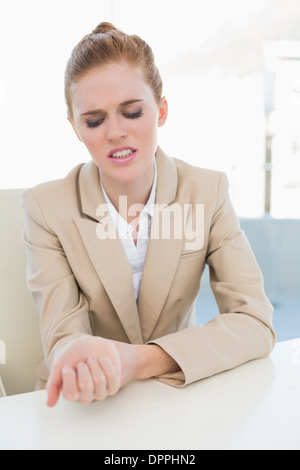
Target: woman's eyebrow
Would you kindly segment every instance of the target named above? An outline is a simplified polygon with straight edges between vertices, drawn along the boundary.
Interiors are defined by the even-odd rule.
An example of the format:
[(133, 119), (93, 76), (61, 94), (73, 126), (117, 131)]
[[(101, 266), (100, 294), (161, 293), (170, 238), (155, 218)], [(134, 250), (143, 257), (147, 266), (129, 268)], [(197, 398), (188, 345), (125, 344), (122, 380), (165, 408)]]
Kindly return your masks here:
[(140, 99), (134, 99), (132, 100), (128, 100), (122, 103), (120, 103), (120, 107), (125, 107), (132, 104), (139, 102), (141, 102), (144, 100)]
[[(105, 114), (105, 111), (101, 109), (94, 109), (96, 110), (92, 110), (82, 113), (81, 116), (93, 115), (100, 114)], [(125, 107), (135, 103), (141, 102), (144, 100), (140, 99), (131, 99), (133, 100), (128, 100), (121, 103), (120, 104), (120, 108)]]
[(101, 110), (102, 109), (98, 109), (96, 110), (92, 110), (82, 113), (81, 116), (93, 115), (100, 114), (105, 114), (105, 111)]

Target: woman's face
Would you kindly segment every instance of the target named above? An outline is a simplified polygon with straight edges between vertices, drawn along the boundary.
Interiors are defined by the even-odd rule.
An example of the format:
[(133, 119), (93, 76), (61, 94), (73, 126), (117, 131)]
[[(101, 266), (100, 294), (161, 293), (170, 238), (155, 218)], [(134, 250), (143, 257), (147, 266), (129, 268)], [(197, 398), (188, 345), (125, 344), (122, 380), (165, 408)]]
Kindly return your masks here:
[(78, 137), (84, 143), (96, 165), (99, 167), (102, 180), (111, 183), (113, 179), (122, 182), (129, 182), (150, 172), (153, 174), (153, 161), (157, 146), (157, 128), (165, 123), (167, 116), (167, 104), (164, 98), (158, 104), (149, 85), (143, 79), (141, 70), (125, 63), (114, 63), (91, 71), (72, 87), (72, 105), (73, 117), (71, 122)]

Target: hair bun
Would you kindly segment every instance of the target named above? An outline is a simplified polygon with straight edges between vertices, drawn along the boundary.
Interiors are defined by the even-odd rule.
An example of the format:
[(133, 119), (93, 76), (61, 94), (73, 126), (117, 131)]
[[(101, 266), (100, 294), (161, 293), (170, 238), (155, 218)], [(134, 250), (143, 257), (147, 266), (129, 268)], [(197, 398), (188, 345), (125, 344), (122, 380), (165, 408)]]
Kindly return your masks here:
[(92, 35), (101, 34), (106, 34), (111, 31), (116, 31), (117, 29), (115, 26), (108, 22), (102, 22), (92, 31)]

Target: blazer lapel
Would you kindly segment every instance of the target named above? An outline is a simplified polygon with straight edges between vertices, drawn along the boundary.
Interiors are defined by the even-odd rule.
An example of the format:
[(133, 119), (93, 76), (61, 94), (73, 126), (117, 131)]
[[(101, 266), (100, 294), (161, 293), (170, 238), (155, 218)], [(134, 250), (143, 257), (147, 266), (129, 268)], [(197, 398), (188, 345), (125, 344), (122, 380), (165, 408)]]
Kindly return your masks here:
[[(152, 222), (151, 235), (140, 290), (138, 304), (138, 308), (142, 333), (145, 343), (149, 339), (161, 313), (172, 284), (180, 258), (182, 250), (184, 238), (183, 234), (185, 221), (183, 217), (184, 212), (183, 206), (189, 200), (175, 201), (177, 189), (177, 169), (174, 161), (169, 159), (159, 148), (156, 155), (157, 160), (158, 174), (156, 201), (156, 208)], [(171, 230), (169, 235), (168, 230), (172, 218), (176, 212), (179, 214), (177, 229), (177, 233)], [(161, 230), (157, 230), (159, 226)]]
[[(184, 215), (183, 206), (189, 200), (176, 201), (177, 185), (177, 170), (174, 160), (169, 158), (158, 148), (156, 155), (158, 172), (156, 202), (156, 208), (152, 222), (151, 233), (139, 296), (138, 304), (136, 304), (133, 286), (131, 269), (118, 237), (108, 237), (100, 240), (97, 234), (97, 224), (106, 224), (106, 230), (112, 233), (115, 229), (113, 222), (103, 209), (105, 201), (99, 182), (98, 170), (95, 164), (91, 162), (82, 168), (79, 179), (79, 185), (82, 207), (82, 212), (89, 218), (78, 218), (74, 219), (95, 269), (122, 323), (130, 342), (134, 344), (141, 344), (149, 339), (161, 313), (172, 284), (182, 251), (184, 236), (178, 237), (171, 231), (170, 236), (165, 237), (160, 233), (158, 237), (156, 232), (161, 220), (166, 220), (167, 225), (173, 209), (181, 211)], [(182, 218), (182, 235), (184, 232), (184, 222)]]
[[(89, 256), (100, 279), (117, 313), (131, 343), (136, 344), (142, 344), (143, 342), (133, 286), (131, 269), (120, 242), (117, 236), (115, 227), (113, 222), (105, 209), (106, 205), (99, 181), (98, 169), (94, 163), (91, 162), (82, 168), (79, 179), (79, 185), (82, 207), (82, 212), (90, 219), (78, 217), (74, 218), (76, 224), (86, 248)], [(107, 232), (109, 236), (103, 236)]]

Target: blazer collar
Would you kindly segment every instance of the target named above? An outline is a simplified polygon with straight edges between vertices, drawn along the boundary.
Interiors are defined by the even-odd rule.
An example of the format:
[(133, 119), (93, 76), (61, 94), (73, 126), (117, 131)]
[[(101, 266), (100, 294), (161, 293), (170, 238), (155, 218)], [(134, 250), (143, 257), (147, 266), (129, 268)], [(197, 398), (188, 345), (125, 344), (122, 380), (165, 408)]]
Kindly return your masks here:
[[(94, 162), (90, 161), (81, 168), (79, 176), (79, 187), (82, 213), (97, 221), (101, 220), (101, 215), (97, 215), (97, 208), (102, 204), (106, 204), (106, 202), (100, 185), (98, 168)], [(177, 172), (174, 160), (169, 157), (158, 147), (156, 152), (157, 172), (157, 181), (156, 204), (170, 204), (175, 200), (177, 189)]]
[[(171, 287), (181, 254), (183, 240), (174, 238), (166, 240), (162, 239), (150, 239), (140, 291), (138, 304), (136, 304), (132, 280), (132, 273), (127, 259), (118, 238), (100, 240), (96, 235), (96, 221), (101, 224), (104, 215), (97, 215), (97, 208), (102, 204), (106, 204), (99, 180), (99, 174), (97, 166), (91, 161), (82, 167), (79, 176), (79, 188), (82, 211), (89, 219), (78, 217), (74, 219), (95, 269), (109, 296), (131, 343), (138, 344), (145, 343), (151, 336)], [(164, 154), (159, 147), (156, 152), (157, 172), (157, 181), (156, 204), (168, 208), (176, 199), (178, 181), (175, 161)], [(161, 217), (161, 213), (153, 217), (153, 225), (157, 217)], [(112, 220), (106, 217), (106, 222), (113, 224)], [(176, 201), (178, 205), (186, 201)]]
[(177, 178), (177, 171), (176, 166), (174, 160), (169, 157), (158, 147), (156, 154), (157, 167), (158, 171), (157, 183), (156, 204), (170, 204), (175, 200), (176, 196), (178, 183)]
[(105, 204), (105, 199), (101, 187), (99, 177), (99, 172), (98, 168), (94, 162), (90, 161), (81, 168), (79, 175), (79, 188), (81, 205), (82, 213), (86, 215), (95, 220), (100, 220), (101, 216), (97, 215), (97, 209), (100, 204)]

